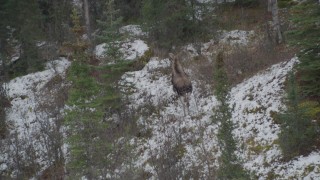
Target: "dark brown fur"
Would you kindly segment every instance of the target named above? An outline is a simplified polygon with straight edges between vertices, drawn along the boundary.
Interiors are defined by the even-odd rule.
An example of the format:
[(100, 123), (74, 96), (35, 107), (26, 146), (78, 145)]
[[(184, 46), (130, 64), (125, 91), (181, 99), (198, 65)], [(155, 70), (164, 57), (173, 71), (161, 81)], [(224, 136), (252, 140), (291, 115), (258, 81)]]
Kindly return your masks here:
[(177, 92), (178, 96), (182, 96), (185, 97), (185, 100), (188, 106), (189, 106), (188, 95), (192, 93), (192, 84), (188, 76), (184, 71), (177, 57), (171, 53), (169, 53), (170, 61), (171, 59), (172, 77), (172, 82), (174, 91)]

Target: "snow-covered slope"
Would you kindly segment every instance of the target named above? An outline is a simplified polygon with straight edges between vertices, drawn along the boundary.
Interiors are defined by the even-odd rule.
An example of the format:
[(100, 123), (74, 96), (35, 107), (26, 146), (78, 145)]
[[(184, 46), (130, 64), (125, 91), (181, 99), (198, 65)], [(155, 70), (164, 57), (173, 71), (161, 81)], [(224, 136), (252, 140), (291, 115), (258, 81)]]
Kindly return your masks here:
[(276, 177), (280, 179), (293, 179), (305, 177), (317, 179), (320, 178), (320, 152), (315, 152), (306, 157), (299, 157), (296, 159), (286, 163), (281, 161), (281, 152), (276, 141), (278, 138), (279, 126), (273, 122), (272, 116), (273, 112), (279, 112), (279, 110), (284, 109), (283, 99), (284, 97), (284, 83), (287, 74), (292, 68), (294, 64), (298, 62), (297, 58), (292, 58), (291, 60), (274, 65), (265, 71), (249, 79), (238, 85), (231, 90), (231, 104), (234, 105), (233, 120), (237, 127), (234, 131), (235, 136), (239, 139), (240, 144), (244, 144), (244, 148), (239, 152), (239, 156), (244, 160), (244, 167), (253, 172), (260, 179), (265, 179), (273, 177)]
[[(9, 133), (5, 139), (0, 141), (0, 176), (0, 180), (2, 174), (16, 178), (23, 169), (30, 168), (30, 175), (35, 176), (31, 173), (39, 173), (60, 160), (66, 158), (67, 146), (63, 141), (64, 131), (61, 122), (63, 118), (65, 106), (64, 103), (67, 98), (68, 83), (65, 79), (66, 71), (72, 62), (64, 58), (47, 63), (45, 70), (16, 78), (5, 84), (4, 86), (8, 93), (8, 98), (11, 103), (11, 107), (6, 109), (6, 121)], [(138, 39), (128, 40), (121, 42), (121, 51), (125, 60), (133, 60), (143, 55), (149, 48), (142, 40)], [(122, 31), (129, 31), (138, 35), (142, 33), (139, 30), (139, 26), (128, 26)], [(104, 44), (96, 46), (96, 55), (103, 58), (105, 50)], [(22, 175), (25, 177), (29, 175)]]
[[(169, 59), (152, 58), (145, 68), (140, 71), (126, 73), (121, 82), (125, 87), (124, 91), (132, 91), (131, 98), (132, 106), (142, 114), (138, 122), (142, 132), (149, 132), (148, 137), (132, 139), (132, 145), (136, 145), (136, 151), (138, 158), (135, 165), (142, 168), (154, 178), (159, 178), (159, 163), (165, 164), (171, 158), (175, 159), (171, 163), (172, 168), (182, 168), (182, 174), (175, 174), (181, 177), (192, 172), (198, 172), (198, 177), (207, 179), (212, 177), (212, 173), (218, 165), (217, 160), (220, 154), (217, 143), (217, 133), (219, 126), (210, 120), (217, 102), (212, 94), (206, 97), (201, 97), (201, 82), (197, 80), (193, 81), (194, 88), (189, 115), (184, 116), (181, 101), (175, 99), (170, 80), (170, 73), (164, 74), (165, 70), (169, 68)], [(232, 88), (230, 104), (234, 107), (233, 120), (236, 126), (234, 134), (239, 141), (239, 148), (238, 155), (244, 163), (244, 167), (260, 179), (266, 179), (274, 176), (280, 179), (300, 178), (304, 177), (315, 178), (320, 178), (319, 168), (320, 164), (320, 152), (315, 152), (306, 157), (302, 157), (285, 163), (281, 161), (281, 151), (275, 142), (278, 138), (279, 126), (273, 123), (272, 112), (277, 112), (283, 107), (284, 83), (287, 74), (297, 62), (297, 57), (275, 65), (264, 71)], [(170, 157), (172, 151), (180, 153), (179, 157)], [(148, 109), (158, 109), (148, 114)]]
[[(133, 166), (137, 169), (142, 169), (145, 179), (170, 179), (174, 177), (200, 179), (212, 179), (218, 166), (218, 159), (221, 153), (218, 146), (217, 135), (219, 124), (213, 123), (211, 118), (218, 103), (213, 93), (212, 86), (195, 75), (201, 71), (197, 69), (198, 62), (192, 62), (194, 57), (198, 56), (197, 51), (191, 44), (183, 48), (189, 56), (182, 60), (194, 67), (186, 68), (186, 72), (191, 76), (194, 89), (190, 102), (190, 107), (185, 117), (182, 103), (173, 91), (171, 83), (170, 60), (152, 57), (142, 70), (124, 73), (119, 83), (122, 87), (121, 91), (129, 95), (129, 108), (135, 110), (139, 116), (137, 123), (139, 136), (132, 138), (130, 142), (135, 156)], [(294, 64), (298, 62), (297, 58), (292, 58), (269, 68), (233, 87), (231, 91), (230, 105), (234, 108), (232, 119), (236, 127), (233, 132), (239, 146), (237, 153), (245, 168), (252, 172), (255, 178), (262, 179), (320, 179), (320, 152), (313, 152), (305, 157), (300, 157), (288, 162), (281, 161), (281, 152), (277, 143), (278, 135), (280, 131), (279, 126), (273, 122), (272, 114), (284, 108), (283, 100), (284, 96), (284, 83), (288, 72), (292, 69)], [(53, 103), (52, 99), (58, 100), (63, 91), (56, 91), (68, 85), (64, 81), (66, 69), (71, 65), (66, 59), (59, 59), (48, 64), (46, 70), (14, 79), (6, 85), (12, 106), (7, 113), (7, 117), (10, 134), (10, 138), (0, 141), (0, 172), (16, 178), (16, 168), (28, 168), (32, 167), (39, 173), (48, 167), (53, 161), (56, 152), (60, 153), (59, 149), (50, 149), (53, 143), (62, 143), (61, 138), (56, 142), (57, 133), (63, 134), (63, 127), (56, 123), (58, 118), (62, 118), (64, 105), (62, 100), (57, 102), (59, 106)], [(222, 43), (232, 46), (246, 46), (254, 33), (242, 31), (223, 32), (217, 43), (213, 40), (200, 46), (202, 54), (208, 58), (208, 63), (212, 63), (212, 57), (217, 52), (209, 50), (211, 46)], [(122, 50), (126, 59), (131, 60), (142, 56), (148, 47), (142, 40), (134, 39), (123, 43)], [(127, 26), (123, 31), (139, 36), (140, 31), (137, 26)], [(103, 56), (104, 44), (96, 47), (97, 56)], [(127, 168), (128, 164), (124, 164), (114, 173), (120, 173)], [(18, 164), (22, 161), (26, 164)], [(59, 144), (63, 148), (67, 147)]]
[[(50, 103), (58, 98), (55, 90), (59, 89), (48, 89), (49, 82), (60, 79), (64, 79), (66, 70), (71, 63), (66, 59), (63, 58), (47, 63), (46, 70), (26, 75), (27, 76), (18, 77), (5, 84), (5, 87), (8, 91), (8, 97), (11, 101), (11, 108), (7, 109), (7, 123), (9, 126), (9, 134), (7, 138), (1, 141), (1, 150), (0, 163), (1, 161), (0, 171), (5, 171), (14, 177), (17, 175), (14, 169), (32, 165), (36, 167), (30, 167), (37, 169), (36, 166), (39, 166), (43, 170), (50, 163), (48, 155), (48, 146), (50, 142), (47, 132), (43, 131), (50, 131), (54, 125), (58, 117), (51, 114), (57, 111), (57, 114), (61, 114), (59, 107), (53, 107), (50, 112), (47, 111)], [(58, 84), (61, 86), (65, 86), (63, 82), (52, 82), (51, 85)], [(58, 133), (61, 131), (57, 128)]]

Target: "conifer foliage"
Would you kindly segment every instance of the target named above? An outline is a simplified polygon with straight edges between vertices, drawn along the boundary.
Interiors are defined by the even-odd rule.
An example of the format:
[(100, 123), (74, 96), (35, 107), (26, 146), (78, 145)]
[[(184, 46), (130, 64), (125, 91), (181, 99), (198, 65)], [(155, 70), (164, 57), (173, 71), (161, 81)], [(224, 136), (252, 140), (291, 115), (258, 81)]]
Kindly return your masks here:
[(230, 85), (228, 84), (228, 80), (224, 65), (222, 51), (217, 56), (214, 74), (215, 88), (214, 94), (216, 95), (217, 99), (220, 103), (214, 111), (213, 122), (220, 123), (220, 127), (218, 133), (218, 139), (220, 147), (222, 152), (219, 163), (219, 168), (217, 174), (217, 179), (227, 180), (228, 179), (250, 179), (250, 177), (246, 171), (243, 168), (240, 163), (238, 158), (235, 153), (237, 149), (237, 145), (232, 133), (234, 126), (232, 120), (232, 112), (230, 108), (228, 103), (229, 97)]
[[(37, 41), (41, 40), (41, 37), (43, 34), (39, 25), (41, 24), (41, 13), (37, 1), (29, 0), (24, 1), (10, 0), (1, 0), (0, 15), (1, 20), (0, 25), (0, 38), (1, 44), (0, 49), (5, 57), (9, 55), (5, 49), (12, 48), (19, 48), (20, 52), (20, 59), (15, 61), (14, 63), (10, 62), (11, 64), (9, 71), (10, 75), (14, 77), (39, 70), (43, 68), (43, 64), (39, 58), (36, 45)], [(14, 42), (14, 40), (18, 42), (17, 46), (10, 46), (10, 40)], [(6, 39), (8, 38), (11, 40)]]
[(301, 62), (298, 67), (299, 81), (299, 86), (301, 87), (302, 95), (305, 97), (316, 98), (320, 101), (320, 45), (320, 5), (318, 1), (312, 0), (308, 0), (292, 8), (292, 21), (294, 24), (294, 29), (288, 32), (290, 43), (301, 48), (301, 50), (298, 55)]
[[(210, 7), (210, 3), (201, 3), (195, 0), (166, 0), (162, 1), (156, 0), (144, 0), (142, 7), (142, 13), (143, 19), (150, 35), (151, 40), (156, 42), (157, 45), (163, 48), (169, 49), (173, 46), (180, 45), (185, 42), (192, 41), (197, 37), (199, 38), (205, 34), (206, 36), (209, 31), (213, 29), (210, 25), (209, 20), (211, 23), (212, 19), (207, 19), (200, 16), (199, 9), (201, 7), (201, 11), (204, 15), (205, 13)], [(208, 15), (213, 12), (208, 13)]]
[(298, 155), (302, 155), (307, 153), (314, 149), (315, 143), (316, 145), (318, 135), (316, 122), (313, 122), (312, 112), (311, 114), (312, 109), (308, 105), (301, 103), (301, 98), (299, 97), (297, 85), (293, 72), (289, 73), (288, 92), (287, 101), (288, 109), (283, 113), (279, 114), (277, 118), (281, 124), (281, 132), (279, 135), (279, 140), (280, 146), (282, 150), (284, 159), (289, 160), (294, 157)]
[[(118, 117), (124, 116), (125, 112), (119, 112), (122, 102), (122, 98), (115, 82), (117, 82), (123, 73), (129, 70), (130, 62), (124, 62), (118, 59), (112, 59), (118, 63), (111, 65), (102, 64), (98, 66), (91, 63), (91, 58), (87, 49), (87, 43), (82, 37), (85, 28), (81, 24), (79, 14), (75, 9), (72, 15), (73, 22), (73, 26), (72, 30), (76, 37), (74, 42), (70, 44), (74, 51), (73, 56), (74, 61), (68, 71), (68, 79), (72, 84), (68, 94), (69, 95), (67, 103), (68, 108), (65, 119), (65, 124), (67, 128), (67, 141), (70, 151), (70, 159), (67, 163), (67, 167), (69, 172), (69, 177), (79, 179), (84, 175), (88, 179), (97, 179), (108, 176), (115, 177), (116, 172), (114, 171), (118, 165), (123, 163), (129, 156), (129, 147), (125, 138), (122, 138), (121, 147), (115, 147), (121, 142), (117, 142), (120, 135), (126, 137), (129, 127), (124, 131), (119, 130), (127, 128), (124, 124), (120, 128), (118, 124), (105, 120), (114, 114)], [(109, 20), (108, 28), (112, 28)], [(131, 122), (128, 117), (125, 121)], [(115, 58), (114, 55), (109, 57)]]

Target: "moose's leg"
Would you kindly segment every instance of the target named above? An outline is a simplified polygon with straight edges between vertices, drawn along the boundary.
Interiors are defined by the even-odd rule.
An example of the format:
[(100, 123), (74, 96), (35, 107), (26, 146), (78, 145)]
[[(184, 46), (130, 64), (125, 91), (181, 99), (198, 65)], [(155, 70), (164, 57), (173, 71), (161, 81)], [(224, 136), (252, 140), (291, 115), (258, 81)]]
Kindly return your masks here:
[(185, 107), (184, 101), (181, 99), (185, 97), (184, 96), (182, 97), (180, 96), (179, 98), (183, 106), (184, 116), (185, 117), (186, 116)]
[(184, 102), (185, 102), (187, 106), (188, 113), (190, 116), (190, 94), (188, 93), (184, 95)]

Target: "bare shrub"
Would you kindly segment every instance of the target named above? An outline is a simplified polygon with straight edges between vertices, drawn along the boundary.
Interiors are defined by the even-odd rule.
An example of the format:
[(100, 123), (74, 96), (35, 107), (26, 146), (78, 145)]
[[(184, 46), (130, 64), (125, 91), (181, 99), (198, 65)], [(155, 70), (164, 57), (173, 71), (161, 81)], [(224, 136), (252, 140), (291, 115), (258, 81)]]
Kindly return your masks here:
[(9, 99), (8, 101), (7, 90), (5, 84), (5, 83), (7, 79), (7, 75), (6, 71), (5, 62), (4, 60), (1, 59), (0, 61), (2, 60), (2, 62), (0, 65), (0, 139), (4, 139), (6, 137), (7, 131), (5, 108), (10, 107), (11, 105)]
[(168, 56), (169, 50), (168, 50), (164, 48), (162, 48), (156, 45), (156, 43), (153, 43), (151, 46), (152, 52), (155, 57), (163, 58), (167, 58)]
[(14, 132), (10, 134), (10, 137), (8, 137), (8, 144), (6, 145), (10, 146), (10, 151), (9, 149), (8, 154), (11, 160), (11, 164), (10, 165), (12, 169), (12, 175), (17, 179), (28, 179), (34, 176), (36, 172), (40, 171), (40, 166), (38, 162), (36, 161), (37, 159), (37, 153), (35, 148), (33, 144), (33, 140), (29, 139), (28, 137), (22, 138), (18, 137), (18, 132)]
[(183, 157), (186, 150), (185, 150), (180, 131), (178, 133), (179, 129), (174, 131), (174, 135), (172, 138), (168, 138), (165, 142), (160, 148), (160, 154), (154, 154), (150, 159), (152, 165), (155, 169), (158, 179), (178, 179), (183, 177), (184, 175), (184, 170), (186, 169), (181, 161), (182, 156)]
[(36, 121), (39, 125), (39, 130), (38, 135), (39, 139), (43, 145), (43, 152), (40, 152), (43, 159), (48, 163), (47, 168), (43, 172), (40, 179), (62, 179), (64, 172), (64, 161), (65, 161), (63, 149), (63, 129), (62, 125), (63, 117), (62, 110), (64, 107), (65, 102), (67, 98), (67, 92), (68, 86), (63, 82), (63, 78), (59, 75), (57, 75), (48, 82), (44, 87), (41, 92), (37, 101), (40, 102), (35, 111), (36, 111), (37, 117)]
[(285, 50), (284, 45), (274, 46), (266, 40), (259, 44), (255, 47), (251, 48), (245, 47), (238, 47), (233, 50), (230, 54), (225, 55), (225, 62), (227, 70), (228, 78), (232, 84), (236, 84), (264, 69), (276, 63), (287, 60), (293, 56), (292, 50)]
[(4, 139), (5, 138), (7, 133), (7, 129), (5, 113), (5, 108), (10, 106), (10, 103), (8, 99), (7, 98), (6, 89), (4, 87), (4, 80), (3, 82), (1, 76), (0, 75), (0, 139)]

